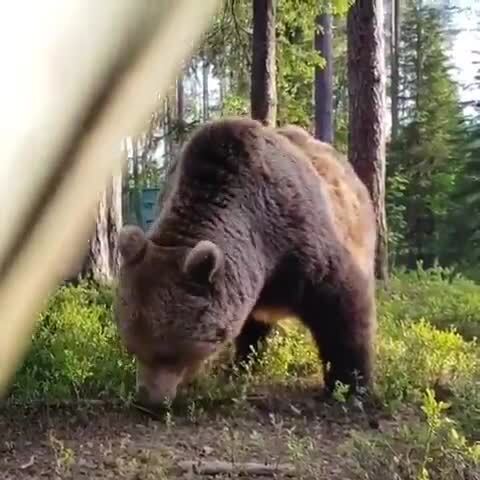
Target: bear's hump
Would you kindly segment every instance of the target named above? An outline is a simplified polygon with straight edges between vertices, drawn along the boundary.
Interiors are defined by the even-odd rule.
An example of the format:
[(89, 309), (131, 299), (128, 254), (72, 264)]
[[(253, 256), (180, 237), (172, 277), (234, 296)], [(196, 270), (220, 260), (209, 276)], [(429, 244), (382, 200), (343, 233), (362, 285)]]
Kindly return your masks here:
[(236, 117), (229, 117), (219, 120), (213, 120), (204, 124), (194, 132), (182, 151), (180, 162), (183, 173), (189, 175), (195, 174), (199, 168), (204, 168), (208, 165), (213, 168), (237, 171), (240, 161), (258, 158), (257, 152), (261, 150), (265, 135), (265, 127), (259, 122), (250, 118)]

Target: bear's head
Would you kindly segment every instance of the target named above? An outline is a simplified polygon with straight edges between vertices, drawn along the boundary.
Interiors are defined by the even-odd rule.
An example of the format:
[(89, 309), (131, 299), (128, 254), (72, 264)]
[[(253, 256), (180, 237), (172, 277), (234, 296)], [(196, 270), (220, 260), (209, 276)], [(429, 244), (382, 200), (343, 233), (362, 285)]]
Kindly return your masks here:
[(119, 232), (118, 247), (122, 257), (115, 308), (115, 317), (121, 338), (128, 351), (136, 357), (138, 366), (137, 377), (137, 391), (143, 402), (152, 405), (175, 398), (178, 386), (191, 378), (207, 358), (218, 352), (234, 335), (232, 324), (226, 321), (222, 301), (225, 297), (224, 264), (224, 253), (217, 245), (207, 240), (202, 240), (190, 247), (167, 247), (156, 244), (138, 227), (126, 226)]

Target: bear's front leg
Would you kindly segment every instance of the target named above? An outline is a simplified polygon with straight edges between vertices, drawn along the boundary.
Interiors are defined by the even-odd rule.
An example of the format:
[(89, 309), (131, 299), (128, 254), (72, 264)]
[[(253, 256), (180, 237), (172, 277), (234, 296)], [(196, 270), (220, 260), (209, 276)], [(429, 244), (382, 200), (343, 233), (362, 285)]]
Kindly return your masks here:
[(250, 315), (240, 334), (235, 341), (236, 350), (235, 361), (236, 364), (247, 364), (251, 362), (254, 351), (258, 359), (262, 355), (266, 340), (272, 329), (272, 326), (256, 320)]

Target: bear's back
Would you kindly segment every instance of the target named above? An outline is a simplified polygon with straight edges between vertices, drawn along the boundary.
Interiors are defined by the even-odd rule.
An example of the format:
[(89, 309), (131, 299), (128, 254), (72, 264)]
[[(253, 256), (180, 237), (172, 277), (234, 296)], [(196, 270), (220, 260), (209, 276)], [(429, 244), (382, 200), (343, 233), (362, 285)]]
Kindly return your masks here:
[[(306, 191), (312, 184), (306, 172), (317, 172), (321, 184), (319, 198), (326, 195), (329, 200), (325, 206), (319, 199), (318, 209), (329, 210), (337, 239), (351, 255), (357, 265), (370, 277), (373, 267), (376, 233), (374, 212), (368, 191), (359, 179), (347, 159), (328, 144), (318, 141), (302, 128), (294, 126), (288, 126), (277, 129), (263, 126), (258, 122), (249, 118), (228, 118), (209, 122), (198, 129), (186, 144), (176, 166), (172, 185), (161, 216), (169, 216), (172, 201), (183, 208), (174, 208), (182, 213), (174, 216), (173, 221), (168, 221), (176, 228), (181, 224), (188, 225), (189, 232), (203, 225), (196, 212), (204, 216), (213, 208), (218, 208), (223, 213), (215, 216), (229, 223), (233, 217), (224, 215), (226, 206), (240, 191), (243, 199), (254, 198), (260, 182), (267, 182), (275, 188), (284, 188), (286, 177), (296, 192), (290, 200), (285, 199), (284, 206), (302, 208), (308, 197), (315, 209), (315, 193), (309, 197)], [(160, 229), (157, 221), (151, 236), (156, 237), (161, 230), (165, 236), (169, 229), (166, 224)], [(277, 218), (273, 211), (271, 218)], [(308, 166), (302, 165), (307, 160)]]
[(369, 193), (366, 187), (356, 174), (353, 168), (345, 156), (336, 151), (331, 145), (317, 140), (302, 128), (296, 126), (288, 125), (277, 129), (278, 133), (287, 138), (306, 155), (314, 168), (325, 184), (325, 189), (330, 201), (336, 233), (339, 240), (353, 256), (356, 262), (365, 272), (372, 273), (376, 236), (376, 231), (374, 211)]

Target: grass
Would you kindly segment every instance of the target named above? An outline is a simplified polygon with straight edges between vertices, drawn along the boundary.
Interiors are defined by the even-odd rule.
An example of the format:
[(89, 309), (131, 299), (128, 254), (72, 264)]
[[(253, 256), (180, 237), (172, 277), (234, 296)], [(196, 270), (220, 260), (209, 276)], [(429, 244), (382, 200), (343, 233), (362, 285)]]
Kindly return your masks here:
[[(385, 409), (394, 412), (413, 407), (423, 416), (423, 421), (412, 428), (406, 428), (394, 433), (356, 436), (350, 446), (355, 463), (352, 473), (357, 478), (371, 479), (394, 478), (425, 480), (430, 478), (469, 478), (466, 473), (455, 477), (450, 469), (456, 465), (468, 472), (480, 464), (479, 446), (474, 442), (480, 440), (480, 349), (476, 338), (480, 332), (480, 286), (440, 267), (426, 272), (420, 268), (417, 272), (397, 272), (387, 289), (378, 294), (379, 332), (377, 347), (377, 393)], [(134, 363), (121, 347), (112, 318), (112, 292), (89, 284), (62, 287), (49, 299), (32, 340), (31, 350), (12, 387), (9, 400), (22, 403), (49, 400), (75, 400), (85, 398), (121, 398), (127, 400), (134, 391)], [(308, 332), (296, 323), (286, 322), (269, 341), (268, 350), (258, 369), (243, 376), (241, 381), (225, 382), (218, 373), (221, 365), (213, 365), (213, 373), (199, 378), (185, 394), (187, 415), (193, 416), (219, 401), (241, 402), (250, 388), (259, 385), (289, 385), (320, 377), (321, 371), (315, 348)]]

